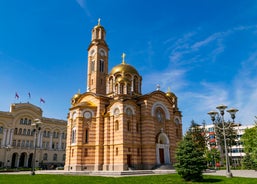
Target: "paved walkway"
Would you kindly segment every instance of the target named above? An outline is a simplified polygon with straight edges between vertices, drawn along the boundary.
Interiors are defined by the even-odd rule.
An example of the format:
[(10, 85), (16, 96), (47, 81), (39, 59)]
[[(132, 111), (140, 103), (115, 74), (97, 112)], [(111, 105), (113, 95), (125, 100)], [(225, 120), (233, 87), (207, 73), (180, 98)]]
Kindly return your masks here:
[[(240, 177), (253, 178), (257, 178), (257, 171), (253, 170), (231, 170), (232, 175), (235, 177)], [(226, 176), (226, 170), (218, 170), (214, 172), (204, 173), (207, 175), (213, 175)]]
[[(105, 171), (93, 172), (82, 171), (76, 172), (69, 172), (61, 170), (44, 170), (40, 171), (36, 171), (36, 174), (55, 174), (74, 175), (94, 175), (109, 176), (113, 177), (130, 176), (148, 175), (157, 174), (169, 174), (177, 172), (174, 170), (151, 170), (145, 171), (147, 170), (139, 171), (134, 171), (114, 172), (110, 171), (104, 172)], [(234, 177), (240, 177), (253, 178), (257, 178), (257, 171), (251, 170), (231, 170), (232, 173)], [(219, 170), (215, 171), (212, 171), (204, 173), (204, 175), (211, 175), (226, 176), (226, 171), (224, 170)], [(28, 174), (28, 175), (32, 172), (28, 171), (21, 171), (19, 172), (0, 172), (0, 174)]]

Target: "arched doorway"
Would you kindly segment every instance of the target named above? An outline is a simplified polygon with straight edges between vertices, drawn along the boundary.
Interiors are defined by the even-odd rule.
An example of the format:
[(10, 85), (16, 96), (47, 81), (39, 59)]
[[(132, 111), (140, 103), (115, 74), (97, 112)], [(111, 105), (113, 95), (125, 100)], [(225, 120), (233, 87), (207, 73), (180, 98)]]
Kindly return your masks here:
[(17, 164), (16, 165), (18, 158), (18, 153), (13, 153), (12, 156), (11, 164), (11, 168), (15, 168)]
[(24, 152), (23, 152), (20, 157), (19, 162), (19, 167), (25, 167), (25, 163), (27, 154)]
[(168, 136), (164, 133), (162, 132), (157, 135), (156, 152), (156, 159), (157, 165), (164, 165), (172, 163), (170, 161), (169, 145), (169, 141)]
[(32, 166), (33, 153), (32, 152), (29, 156), (28, 163), (28, 167), (31, 168)]

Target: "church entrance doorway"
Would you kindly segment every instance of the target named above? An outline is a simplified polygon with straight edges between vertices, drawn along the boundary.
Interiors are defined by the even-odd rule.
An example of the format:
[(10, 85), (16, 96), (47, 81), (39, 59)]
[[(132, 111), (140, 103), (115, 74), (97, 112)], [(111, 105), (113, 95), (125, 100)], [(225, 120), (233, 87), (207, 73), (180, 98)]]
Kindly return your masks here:
[(164, 158), (164, 150), (165, 149), (161, 148), (159, 149), (160, 163), (160, 164), (164, 164), (165, 163)]
[(170, 148), (168, 136), (165, 133), (161, 132), (157, 135), (156, 152), (156, 159), (157, 165), (164, 165), (168, 164), (167, 165), (171, 163), (170, 160), (170, 153), (169, 148)]
[(131, 155), (127, 155), (127, 163), (128, 167), (129, 167), (133, 166), (131, 164)]

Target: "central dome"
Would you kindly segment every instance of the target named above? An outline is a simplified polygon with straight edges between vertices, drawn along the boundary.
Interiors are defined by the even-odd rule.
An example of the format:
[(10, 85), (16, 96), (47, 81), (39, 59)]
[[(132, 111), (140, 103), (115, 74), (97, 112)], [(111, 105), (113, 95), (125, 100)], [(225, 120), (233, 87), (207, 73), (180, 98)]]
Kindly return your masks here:
[(122, 63), (114, 67), (113, 68), (110, 73), (112, 75), (116, 74), (117, 73), (123, 73), (124, 71), (125, 75), (127, 73), (131, 74), (135, 75), (133, 74), (139, 75), (137, 71), (134, 67), (130, 65), (125, 63)]

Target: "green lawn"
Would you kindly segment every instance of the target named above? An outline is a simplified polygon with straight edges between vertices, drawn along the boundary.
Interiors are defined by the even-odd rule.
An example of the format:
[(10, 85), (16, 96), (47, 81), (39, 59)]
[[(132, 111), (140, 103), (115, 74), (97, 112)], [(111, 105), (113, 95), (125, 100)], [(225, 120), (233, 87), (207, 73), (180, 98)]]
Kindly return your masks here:
[[(38, 174), (33, 176), (29, 175), (13, 174), (0, 174), (0, 184), (67, 184), (88, 184), (86, 183), (93, 184), (168, 184), (193, 183), (191, 182), (185, 182), (181, 179), (179, 175), (175, 174), (165, 175), (160, 175), (138, 176), (116, 177), (84, 176), (64, 175)], [(240, 178), (236, 177), (232, 178), (228, 178), (220, 176), (208, 176), (204, 175), (204, 181), (200, 183), (212, 183), (245, 184), (257, 184), (257, 178)], [(194, 182), (194, 183), (198, 183), (200, 182)]]

